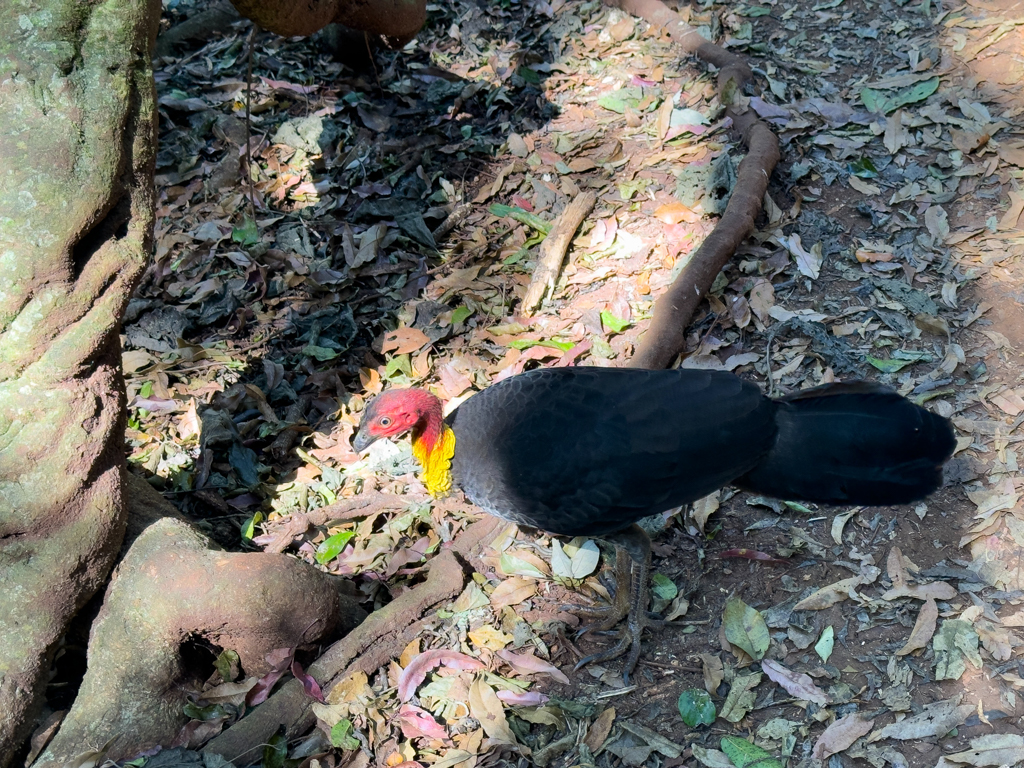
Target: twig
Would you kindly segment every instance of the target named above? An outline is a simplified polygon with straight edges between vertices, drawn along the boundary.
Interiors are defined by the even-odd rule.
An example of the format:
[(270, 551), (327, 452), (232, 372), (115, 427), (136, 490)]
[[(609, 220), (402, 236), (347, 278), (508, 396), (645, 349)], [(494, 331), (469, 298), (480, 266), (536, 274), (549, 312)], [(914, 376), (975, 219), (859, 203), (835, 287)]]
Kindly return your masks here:
[(546, 291), (552, 291), (557, 280), (563, 258), (577, 229), (596, 203), (596, 195), (590, 191), (579, 195), (570, 203), (554, 222), (547, 236), (541, 245), (537, 265), (523, 301), (522, 309), (525, 314), (530, 314), (540, 305)]

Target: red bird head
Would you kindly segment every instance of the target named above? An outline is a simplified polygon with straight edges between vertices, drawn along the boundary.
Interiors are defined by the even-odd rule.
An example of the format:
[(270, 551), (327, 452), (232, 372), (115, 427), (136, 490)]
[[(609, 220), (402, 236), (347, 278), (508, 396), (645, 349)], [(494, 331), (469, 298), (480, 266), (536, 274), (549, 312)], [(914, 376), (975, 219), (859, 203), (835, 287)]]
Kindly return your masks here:
[(363, 451), (378, 439), (386, 437), (398, 437), (414, 429), (414, 441), (422, 436), (430, 439), (440, 434), (443, 423), (442, 403), (436, 396), (422, 389), (411, 388), (390, 390), (380, 395), (366, 406), (358, 431), (351, 442), (355, 451)]

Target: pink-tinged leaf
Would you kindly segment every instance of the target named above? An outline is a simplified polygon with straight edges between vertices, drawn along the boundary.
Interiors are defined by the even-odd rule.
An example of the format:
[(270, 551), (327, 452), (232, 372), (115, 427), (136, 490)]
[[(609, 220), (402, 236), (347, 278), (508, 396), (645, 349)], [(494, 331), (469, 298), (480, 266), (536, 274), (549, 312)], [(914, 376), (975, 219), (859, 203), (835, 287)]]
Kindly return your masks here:
[(722, 558), (740, 558), (765, 562), (775, 564), (789, 564), (787, 560), (774, 557), (763, 552), (744, 548), (734, 548), (722, 552), (719, 556)]
[(184, 404), (172, 399), (146, 398), (135, 396), (128, 407), (143, 409), (152, 413), (167, 412), (175, 411)]
[(301, 94), (307, 94), (315, 92), (320, 87), (316, 85), (307, 86), (280, 80), (276, 80), (264, 77), (260, 77), (261, 81), (270, 88), (276, 90), (283, 90), (290, 91)]
[(568, 367), (576, 364), (576, 360), (582, 355), (590, 351), (592, 344), (592, 340), (586, 339), (578, 343), (565, 353), (561, 359), (554, 363), (552, 367)]
[(291, 665), (291, 670), (296, 679), (300, 681), (307, 695), (314, 699), (320, 703), (325, 703), (321, 688), (317, 681), (310, 675), (304, 671), (302, 667), (297, 661), (293, 661)]
[(549, 701), (549, 697), (542, 693), (529, 691), (520, 693), (504, 690), (498, 690), (496, 693), (498, 699), (504, 703), (515, 706), (540, 706), (545, 704)]
[(874, 721), (873, 719), (865, 720), (857, 713), (853, 713), (837, 720), (828, 727), (818, 739), (813, 748), (812, 755), (816, 760), (823, 760), (848, 748), (858, 739), (871, 731)]
[(450, 668), (468, 671), (475, 671), (484, 669), (485, 665), (480, 661), (469, 656), (458, 652), (444, 649), (427, 650), (418, 656), (404, 669), (399, 678), (398, 685), (398, 693), (400, 701), (405, 702), (409, 700), (430, 671), (442, 664)]
[(442, 740), (449, 738), (446, 729), (442, 726), (425, 710), (410, 704), (404, 704), (399, 711), (397, 717), (403, 736), (407, 738), (424, 737)]
[(290, 666), (294, 656), (294, 647), (280, 648), (270, 651), (265, 657), (268, 664), (270, 664), (272, 669), (282, 671), (286, 669)]
[(818, 687), (808, 675), (795, 672), (770, 659), (764, 659), (761, 663), (762, 669), (770, 679), (778, 684), (794, 697), (823, 706), (827, 705), (830, 699), (827, 694)]
[(258, 705), (264, 702), (268, 697), (274, 686), (285, 673), (284, 669), (276, 669), (269, 672), (257, 681), (257, 682), (249, 691), (246, 695), (245, 700), (246, 706), (250, 707)]
[(563, 672), (553, 665), (534, 656), (532, 652), (517, 654), (505, 649), (497, 651), (497, 655), (511, 665), (518, 674), (526, 674), (539, 673), (548, 674), (558, 681), (564, 684), (569, 684), (570, 680)]

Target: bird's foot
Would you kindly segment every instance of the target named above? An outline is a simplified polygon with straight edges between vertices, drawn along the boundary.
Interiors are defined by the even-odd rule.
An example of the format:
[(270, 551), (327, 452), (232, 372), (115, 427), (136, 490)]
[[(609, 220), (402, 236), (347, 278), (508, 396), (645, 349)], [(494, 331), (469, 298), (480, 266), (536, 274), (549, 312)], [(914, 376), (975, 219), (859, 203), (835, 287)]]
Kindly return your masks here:
[(650, 563), (650, 541), (644, 532), (635, 525), (610, 539), (616, 546), (616, 564), (615, 573), (617, 585), (613, 603), (609, 606), (574, 606), (578, 613), (599, 620), (577, 631), (577, 638), (589, 632), (610, 630), (623, 619), (627, 618), (626, 625), (618, 633), (618, 640), (612, 647), (581, 659), (575, 666), (576, 671), (587, 664), (606, 661), (620, 657), (628, 652), (623, 672), (623, 678), (626, 685), (638, 661), (641, 648), (641, 636), (644, 628), (658, 623), (649, 619), (647, 610)]
[(590, 632), (611, 630), (630, 613), (629, 597), (632, 577), (632, 563), (629, 555), (622, 547), (616, 547), (616, 564), (614, 574), (615, 586), (612, 604), (604, 606), (573, 604), (566, 606), (569, 611), (581, 617), (596, 620), (576, 630), (577, 639)]
[(638, 661), (641, 649), (641, 637), (646, 621), (646, 614), (642, 613), (644, 620), (634, 621), (635, 616), (631, 616), (626, 626), (618, 630), (618, 640), (612, 647), (580, 659), (573, 669), (578, 670), (591, 663), (599, 663), (618, 658), (628, 652), (623, 671), (623, 679), (626, 686), (630, 685), (630, 676), (635, 668)]

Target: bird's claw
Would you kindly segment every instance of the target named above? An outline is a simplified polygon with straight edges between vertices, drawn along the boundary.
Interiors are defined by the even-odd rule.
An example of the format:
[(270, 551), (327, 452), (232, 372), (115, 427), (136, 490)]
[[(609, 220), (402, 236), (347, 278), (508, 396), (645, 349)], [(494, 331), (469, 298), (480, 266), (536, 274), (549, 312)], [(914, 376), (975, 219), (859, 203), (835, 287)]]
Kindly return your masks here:
[(591, 623), (587, 624), (577, 630), (574, 636), (578, 639), (591, 632), (611, 630), (629, 614), (629, 605), (623, 606), (616, 605), (604, 606), (574, 605), (567, 606), (567, 610), (581, 617), (596, 619)]
[(630, 622), (629, 626), (622, 629), (617, 633), (619, 637), (618, 642), (613, 646), (605, 650), (580, 659), (574, 667), (575, 672), (590, 663), (598, 663), (618, 658), (629, 651), (623, 670), (623, 680), (626, 685), (630, 685), (630, 676), (637, 665), (641, 649), (641, 635), (643, 628), (643, 622), (638, 623)]

